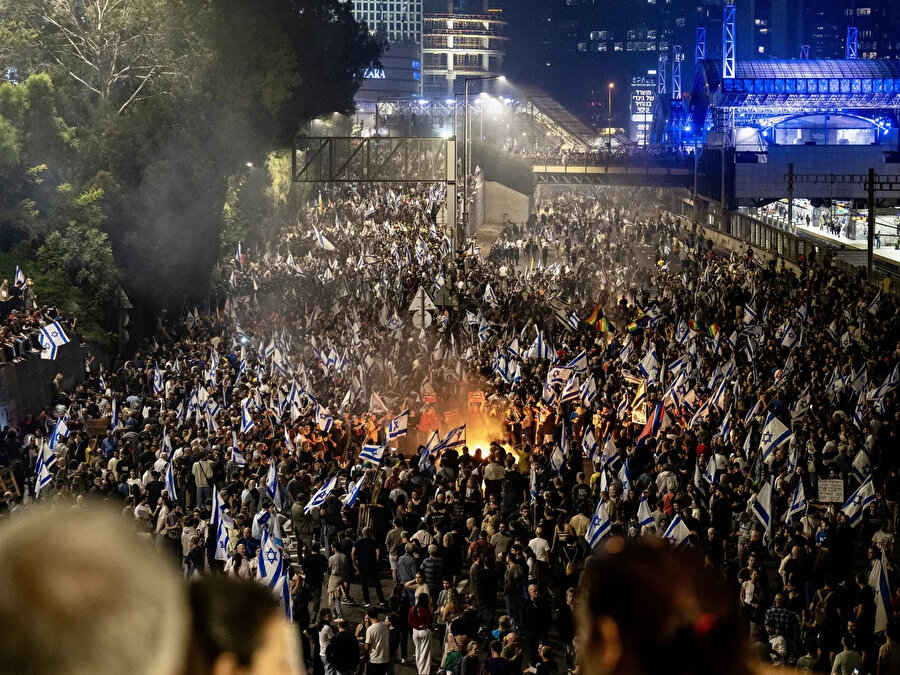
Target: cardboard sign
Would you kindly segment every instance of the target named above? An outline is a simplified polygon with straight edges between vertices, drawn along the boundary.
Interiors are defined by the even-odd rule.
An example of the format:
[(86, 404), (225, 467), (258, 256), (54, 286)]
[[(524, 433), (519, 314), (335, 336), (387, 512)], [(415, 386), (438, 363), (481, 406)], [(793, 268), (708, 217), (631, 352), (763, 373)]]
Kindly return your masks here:
[(451, 427), (455, 428), (456, 427), (462, 425), (463, 421), (458, 409), (454, 408), (447, 411), (443, 415), (445, 423)]
[(844, 485), (842, 479), (820, 479), (818, 482), (818, 497), (819, 501), (829, 503), (844, 503)]
[(109, 427), (109, 418), (107, 417), (96, 419), (87, 419), (84, 423), (84, 430), (87, 436), (91, 437), (94, 436), (104, 436)]
[(647, 421), (648, 408), (648, 404), (644, 403), (645, 404), (640, 404), (632, 410), (632, 423), (636, 425), (646, 425)]
[(485, 399), (485, 391), (469, 391), (468, 394), (468, 401), (469, 405), (478, 404), (484, 403)]

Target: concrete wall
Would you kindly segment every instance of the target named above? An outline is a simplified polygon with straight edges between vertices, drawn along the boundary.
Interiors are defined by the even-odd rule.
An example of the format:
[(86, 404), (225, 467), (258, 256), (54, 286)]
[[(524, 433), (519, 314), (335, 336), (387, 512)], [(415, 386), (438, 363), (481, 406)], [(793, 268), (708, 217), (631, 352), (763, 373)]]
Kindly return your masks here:
[[(760, 199), (784, 199), (788, 193), (786, 177), (789, 165), (793, 162), (795, 174), (811, 174), (866, 175), (871, 167), (881, 174), (895, 174), (894, 165), (884, 166), (884, 156), (885, 146), (812, 145), (808, 146), (770, 146), (767, 154), (760, 156), (768, 161), (761, 163), (737, 163), (735, 167), (735, 192), (737, 200), (742, 203)], [(866, 198), (865, 189), (863, 184), (797, 183), (795, 189), (795, 198)]]
[(484, 185), (484, 212), (483, 216), (484, 222), (495, 223), (503, 223), (507, 218), (515, 222), (523, 222), (527, 221), (532, 209), (532, 199), (530, 195), (523, 194), (496, 182), (486, 181)]
[(73, 389), (76, 383), (84, 380), (84, 363), (83, 350), (74, 341), (58, 349), (56, 360), (43, 360), (39, 358), (31, 358), (21, 362), (0, 367), (0, 428), (8, 424), (20, 424), (28, 414), (35, 414), (50, 403), (53, 394), (52, 381), (58, 372), (63, 374), (63, 389)]

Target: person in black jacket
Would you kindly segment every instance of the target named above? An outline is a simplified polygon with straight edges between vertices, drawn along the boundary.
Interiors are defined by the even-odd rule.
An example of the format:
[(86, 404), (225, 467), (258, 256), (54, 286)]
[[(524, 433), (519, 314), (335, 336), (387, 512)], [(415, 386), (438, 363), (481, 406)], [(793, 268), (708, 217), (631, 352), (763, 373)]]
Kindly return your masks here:
[(339, 629), (327, 646), (325, 652), (325, 658), (338, 675), (352, 675), (355, 671), (360, 659), (360, 650), (358, 640), (349, 629), (347, 622), (343, 619), (338, 619), (335, 623)]

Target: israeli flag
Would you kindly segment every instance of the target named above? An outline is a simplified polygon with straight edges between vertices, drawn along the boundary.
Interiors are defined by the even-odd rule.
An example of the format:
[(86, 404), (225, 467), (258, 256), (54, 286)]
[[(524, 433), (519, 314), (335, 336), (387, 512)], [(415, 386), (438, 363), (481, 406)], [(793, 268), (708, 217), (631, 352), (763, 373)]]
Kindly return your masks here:
[(451, 430), (444, 438), (439, 445), (440, 449), (451, 448), (460, 448), (466, 444), (466, 425), (464, 424)]
[(781, 346), (789, 349), (793, 347), (797, 342), (798, 337), (792, 326), (788, 323), (783, 334), (781, 341)]
[(852, 475), (857, 478), (860, 483), (864, 482), (872, 473), (869, 458), (865, 450), (861, 448), (856, 455), (852, 463), (851, 474)]
[(14, 280), (14, 285), (17, 284), (24, 286), (26, 282), (26, 277), (17, 264), (16, 268)]
[(622, 466), (618, 473), (618, 478), (622, 484), (623, 488), (623, 493), (626, 495), (631, 488), (630, 473), (627, 464), (627, 460), (622, 462)]
[(660, 369), (655, 348), (650, 348), (643, 359), (638, 363), (638, 369), (647, 379), (648, 384), (653, 384), (658, 376)]
[(286, 568), (278, 586), (278, 601), (280, 606), (282, 606), (285, 612), (285, 618), (289, 623), (293, 621), (292, 604), (292, 597), (290, 593), (290, 585), (288, 571)]
[(336, 250), (332, 243), (324, 236), (320, 230), (313, 226), (314, 234), (316, 240), (319, 247), (327, 251), (334, 251)]
[(160, 394), (163, 390), (164, 386), (163, 377), (157, 363), (155, 363), (154, 368), (153, 378), (152, 385), (154, 394)]
[(573, 374), (568, 381), (567, 381), (560, 397), (560, 402), (563, 403), (573, 401), (577, 401), (581, 399), (581, 394), (577, 376)]
[(849, 519), (851, 527), (854, 527), (860, 523), (865, 510), (869, 505), (875, 501), (875, 491), (871, 476), (861, 484), (850, 498), (846, 501), (841, 510)]
[(317, 409), (315, 418), (318, 428), (325, 433), (329, 432), (333, 425), (333, 419), (328, 410), (317, 404)]
[(244, 435), (248, 433), (254, 428), (254, 422), (252, 418), (250, 408), (251, 400), (249, 397), (243, 401), (241, 405), (241, 430)]
[(538, 495), (537, 484), (536, 472), (534, 464), (532, 463), (530, 470), (529, 486), (530, 490), (530, 500), (533, 505), (535, 503)]
[(228, 560), (228, 556), (230, 545), (230, 541), (227, 529), (224, 522), (220, 521), (217, 527), (215, 559), (223, 562)]
[(606, 505), (602, 498), (597, 506), (586, 533), (584, 537), (588, 544), (589, 548), (593, 549), (597, 543), (610, 533), (612, 523), (609, 517)]
[(891, 587), (887, 575), (887, 560), (886, 555), (883, 550), (881, 558), (875, 561), (868, 578), (868, 583), (875, 591), (876, 614), (875, 618), (874, 633), (880, 633), (886, 629), (890, 618), (893, 614)]
[(263, 531), (257, 559), (258, 565), (258, 580), (271, 588), (275, 589), (283, 576), (285, 563), (283, 551), (265, 529)]
[(651, 514), (646, 496), (641, 496), (637, 513), (638, 522), (641, 527), (654, 524), (654, 520)]
[(333, 476), (316, 492), (304, 508), (304, 513), (309, 513), (314, 508), (321, 506), (330, 493), (333, 491), (337, 481), (337, 476)]
[(278, 510), (281, 510), (282, 506), (282, 502), (278, 484), (276, 467), (274, 457), (270, 461), (268, 473), (265, 487), (267, 495)]
[(759, 491), (756, 496), (756, 498), (750, 507), (751, 512), (756, 516), (765, 529), (767, 538), (771, 536), (774, 504), (772, 492), (772, 484), (768, 480)]
[(371, 445), (364, 445), (359, 455), (359, 461), (369, 461), (378, 465), (382, 460), (386, 449), (386, 444), (378, 446), (380, 445), (369, 444)]
[(756, 319), (757, 314), (754, 308), (748, 303), (744, 305), (743, 320), (743, 324), (748, 325), (754, 323)]
[(791, 499), (785, 518), (785, 522), (790, 526), (793, 522), (794, 516), (806, 511), (807, 509), (807, 504), (802, 480), (799, 480), (794, 490)]
[(790, 430), (782, 424), (774, 414), (769, 413), (761, 435), (760, 445), (763, 461), (767, 459), (769, 454), (791, 438), (792, 434)]
[(36, 477), (35, 485), (34, 489), (35, 493), (35, 498), (38, 498), (42, 490), (50, 486), (52, 482), (52, 469), (56, 464), (57, 458), (47, 443), (42, 443), (41, 451), (38, 455), (37, 461), (35, 469)]
[(862, 429), (863, 425), (863, 421), (866, 415), (867, 406), (866, 395), (865, 391), (860, 391), (860, 392), (852, 417), (852, 421), (858, 428)]
[(556, 447), (552, 453), (550, 458), (550, 462), (553, 469), (556, 473), (561, 474), (563, 468), (565, 464), (565, 457), (563, 453), (559, 447)]
[(404, 411), (390, 422), (388, 430), (388, 437), (390, 441), (403, 436), (407, 435), (409, 416), (409, 411), (408, 409)]
[(216, 526), (223, 522), (226, 527), (234, 528), (234, 522), (232, 518), (227, 512), (225, 502), (220, 491), (214, 488), (212, 491), (213, 497), (212, 511), (210, 521), (212, 525)]
[(594, 430), (590, 428), (583, 434), (582, 443), (583, 448), (586, 454), (591, 461), (600, 453), (601, 449), (595, 438)]
[(113, 397), (111, 406), (110, 425), (109, 429), (114, 430), (119, 426), (119, 414), (118, 410), (117, 401), (115, 397)]
[(240, 451), (237, 446), (231, 446), (231, 455), (230, 460), (240, 467), (246, 466), (246, 460), (243, 452)]
[(635, 350), (632, 336), (629, 335), (625, 344), (620, 352), (619, 357), (623, 363), (627, 363), (628, 361), (634, 353)]
[(590, 376), (584, 383), (581, 388), (581, 401), (584, 408), (590, 408), (594, 406), (598, 393), (597, 385), (593, 376)]
[(714, 453), (710, 458), (703, 473), (703, 477), (712, 485), (715, 485), (719, 479), (719, 472), (715, 457)]
[(684, 319), (681, 319), (679, 322), (674, 335), (674, 340), (679, 344), (684, 345), (688, 341), (690, 329)]
[(56, 359), (57, 348), (71, 342), (58, 322), (55, 321), (46, 325), (41, 328), (38, 337), (39, 342), (42, 348), (41, 359)]
[(355, 506), (362, 488), (362, 486), (365, 480), (365, 473), (354, 483), (353, 483), (347, 495), (342, 500), (345, 505), (349, 508)]
[(731, 424), (732, 410), (730, 406), (729, 409), (724, 418), (720, 426), (720, 433), (722, 437), (723, 443), (727, 444), (730, 436), (731, 428)]
[(493, 307), (497, 307), (499, 304), (490, 284), (489, 282), (485, 288), (483, 299), (486, 303)]
[(588, 372), (588, 358), (585, 350), (583, 350), (568, 363), (566, 367), (573, 370), (575, 373), (584, 374)]
[(538, 331), (537, 336), (530, 349), (527, 355), (530, 358), (552, 360), (553, 356), (553, 350), (545, 341), (542, 331)]
[(164, 485), (165, 489), (168, 493), (170, 499), (177, 501), (178, 494), (176, 490), (173, 466), (173, 462), (170, 460), (167, 464), (164, 474)]
[(424, 457), (428, 457), (432, 453), (437, 451), (440, 447), (440, 437), (436, 429), (432, 434), (429, 440), (424, 449), (423, 454)]
[(684, 546), (687, 542), (690, 532), (688, 528), (683, 521), (680, 516), (676, 514), (663, 536), (670, 544), (677, 548)]
[(59, 442), (59, 438), (68, 437), (69, 431), (64, 419), (61, 418), (57, 420), (49, 440), (49, 449), (54, 452)]

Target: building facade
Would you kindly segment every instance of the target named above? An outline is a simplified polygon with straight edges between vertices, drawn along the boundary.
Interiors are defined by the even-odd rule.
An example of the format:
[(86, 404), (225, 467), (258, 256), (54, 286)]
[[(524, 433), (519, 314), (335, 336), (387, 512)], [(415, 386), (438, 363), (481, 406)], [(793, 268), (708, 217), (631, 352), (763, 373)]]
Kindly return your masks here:
[[(422, 37), (423, 44), (422, 59), (423, 88), (426, 96), (451, 96), (462, 91), (466, 77), (483, 77), (502, 74), (507, 39), (502, 9), (487, 0), (483, 0), (472, 8), (472, 3), (461, 4), (452, 0), (442, 0), (429, 5), (424, 15)], [(462, 12), (458, 11), (460, 7), (468, 11)]]

